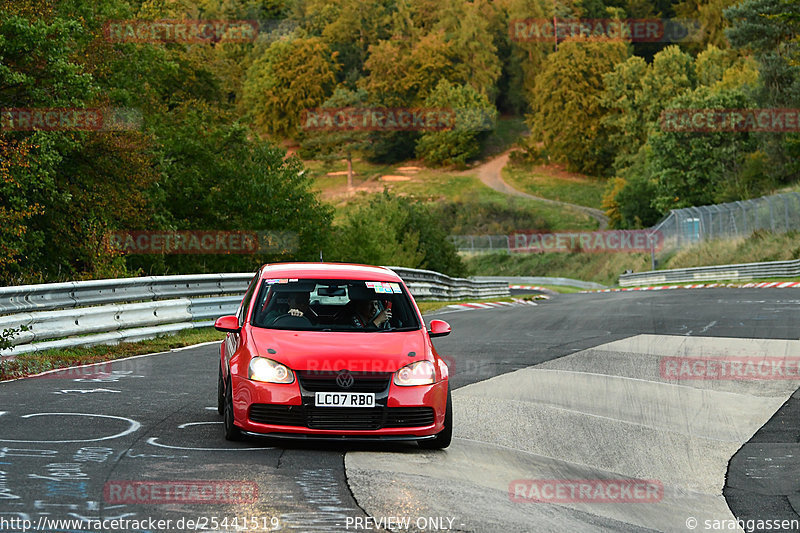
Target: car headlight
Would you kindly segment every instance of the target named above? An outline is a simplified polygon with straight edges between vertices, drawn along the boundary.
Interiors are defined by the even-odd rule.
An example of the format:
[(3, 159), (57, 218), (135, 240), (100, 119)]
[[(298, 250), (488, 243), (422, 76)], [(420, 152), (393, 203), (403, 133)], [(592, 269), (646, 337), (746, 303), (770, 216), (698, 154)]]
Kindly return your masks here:
[(283, 384), (289, 384), (294, 382), (294, 373), (286, 366), (271, 359), (260, 357), (253, 357), (250, 362), (248, 376), (251, 380), (263, 382)]
[(435, 383), (435, 366), (429, 361), (423, 360), (412, 363), (401, 368), (395, 373), (393, 381), (395, 385), (402, 386), (407, 386), (426, 385)]

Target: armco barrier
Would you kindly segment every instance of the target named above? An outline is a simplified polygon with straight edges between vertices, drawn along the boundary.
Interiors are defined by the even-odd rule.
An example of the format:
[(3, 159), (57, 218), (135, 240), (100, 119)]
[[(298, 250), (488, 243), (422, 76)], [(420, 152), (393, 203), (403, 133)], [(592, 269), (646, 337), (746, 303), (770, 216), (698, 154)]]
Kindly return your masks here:
[(607, 288), (603, 285), (598, 283), (579, 280), (570, 278), (554, 277), (509, 276), (476, 276), (472, 278), (476, 281), (500, 281), (512, 285), (545, 285), (574, 287), (584, 289), (602, 289)]
[(625, 287), (649, 284), (672, 283), (687, 283), (714, 280), (739, 280), (744, 281), (765, 278), (800, 277), (800, 260), (765, 262), (688, 268), (641, 272), (621, 275), (619, 279), (619, 285)]
[[(4, 287), (0, 287), (0, 331), (25, 326), (29, 330), (18, 333), (13, 340), (14, 346), (0, 353), (0, 358), (41, 350), (141, 340), (190, 328), (210, 326), (220, 316), (235, 313), (253, 273), (233, 273), (129, 278)], [(460, 278), (454, 278), (432, 271), (390, 267), (402, 278), (415, 298), (422, 300), (441, 300), (509, 296), (508, 284), (501, 282), (481, 282)]]

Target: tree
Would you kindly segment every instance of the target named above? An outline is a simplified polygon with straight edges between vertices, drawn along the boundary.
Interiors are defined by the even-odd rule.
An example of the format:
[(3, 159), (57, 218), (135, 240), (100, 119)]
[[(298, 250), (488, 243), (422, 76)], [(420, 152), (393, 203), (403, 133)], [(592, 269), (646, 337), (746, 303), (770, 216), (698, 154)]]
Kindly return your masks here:
[(479, 93), (469, 85), (453, 85), (442, 79), (425, 102), (425, 107), (431, 109), (444, 109), (453, 113), (456, 122), (451, 129), (440, 131), (425, 132), (416, 143), (416, 155), (431, 165), (462, 165), (479, 154), (481, 150), (481, 142), (493, 127), (496, 117), (496, 111), (486, 96)]
[(261, 132), (283, 137), (295, 137), (298, 133), (304, 111), (320, 106), (331, 94), (335, 84), (335, 75), (339, 68), (337, 54), (318, 38), (276, 40), (263, 54), (255, 60), (247, 73), (243, 88), (243, 110)]
[(614, 70), (603, 77), (604, 87), (601, 97), (601, 103), (608, 113), (601, 119), (608, 132), (608, 144), (615, 155), (614, 168), (618, 171), (629, 164), (629, 160), (646, 140), (648, 127), (642, 102), (643, 83), (649, 72), (648, 64), (640, 57), (633, 56), (615, 66)]
[(709, 45), (724, 49), (728, 47), (726, 36), (727, 21), (724, 15), (725, 10), (732, 5), (736, 4), (738, 0), (684, 0), (675, 6), (676, 15), (679, 19), (698, 23), (697, 34), (699, 38), (695, 41), (686, 43), (686, 47), (694, 53), (706, 49)]
[(613, 70), (615, 65), (625, 60), (628, 54), (626, 43), (618, 41), (565, 41), (560, 44), (558, 50), (549, 56), (549, 60), (540, 74), (536, 78), (537, 91), (532, 95), (531, 110), (528, 120), (534, 139), (542, 141), (546, 150), (558, 160), (566, 162), (569, 170), (598, 174), (605, 172), (610, 165), (613, 155), (606, 143), (606, 130), (601, 121), (606, 112), (602, 104), (603, 76)]
[[(800, 108), (800, 42), (797, 37), (800, 32), (800, 18), (797, 14), (797, 0), (746, 0), (725, 10), (725, 16), (732, 23), (726, 34), (732, 46), (754, 56), (759, 66), (759, 82), (752, 94), (753, 99), (760, 108)], [(800, 172), (800, 134), (784, 132), (758, 134), (759, 144), (768, 161), (767, 171), (776, 183), (791, 183)]]
[(610, 227), (618, 229), (637, 229), (653, 226), (663, 214), (652, 205), (657, 191), (657, 183), (653, 177), (651, 149), (648, 144), (644, 144), (630, 160), (629, 165), (621, 171), (620, 175), (609, 181), (602, 201), (610, 220)]
[(692, 57), (681, 50), (678, 46), (671, 45), (655, 55), (647, 76), (643, 79), (640, 105), (643, 115), (643, 120), (650, 124), (657, 121), (667, 102), (677, 96), (694, 88), (696, 84), (696, 76), (694, 70), (694, 63)]
[[(714, 131), (704, 132), (670, 131), (653, 132), (648, 141), (653, 150), (649, 160), (653, 177), (657, 182), (657, 192), (652, 205), (662, 213), (678, 208), (715, 203), (729, 186), (728, 182), (742, 171), (745, 157), (756, 149), (754, 135), (745, 131)], [(676, 109), (742, 109), (747, 107), (748, 101), (742, 90), (729, 90), (715, 91), (706, 87), (699, 87), (695, 91), (681, 95), (670, 101), (669, 107)]]
[[(354, 129), (350, 130), (329, 130), (308, 131), (303, 138), (302, 145), (303, 152), (311, 156), (325, 160), (344, 159), (347, 164), (347, 185), (349, 191), (353, 189), (353, 168), (352, 161), (355, 153), (367, 150), (370, 145), (370, 135), (368, 131)], [(351, 91), (340, 87), (336, 89), (334, 93), (321, 107), (325, 109), (364, 108), (369, 100), (365, 90)]]
[(345, 0), (334, 3), (323, 0), (308, 0), (294, 3), (291, 18), (304, 31), (310, 36), (319, 37), (333, 50), (338, 53), (338, 60), (342, 66), (339, 72), (338, 80), (345, 83), (352, 88), (357, 80), (364, 75), (364, 62), (368, 54), (369, 46), (390, 37), (392, 2), (385, 0)]
[(452, 77), (447, 80), (452, 83), (469, 85), (477, 92), (488, 97), (491, 102), (495, 101), (497, 94), (496, 84), (501, 72), (501, 62), (497, 54), (497, 48), (491, 28), (492, 5), (486, 0), (476, 0), (472, 2), (465, 2), (458, 0), (447, 0), (441, 3), (437, 22), (433, 28), (444, 31), (448, 45), (448, 61), (453, 67)]
[(259, 139), (241, 124), (214, 123), (202, 108), (185, 106), (174, 111), (174, 120), (169, 137), (164, 137), (158, 156), (161, 179), (158, 185), (158, 204), (162, 218), (158, 230), (207, 230), (230, 231), (241, 230), (295, 236), (287, 250), (269, 249), (254, 255), (215, 255), (129, 256), (128, 263), (152, 273), (184, 272), (214, 272), (251, 270), (268, 261), (296, 259), (313, 261), (327, 242), (332, 215), (331, 207), (322, 204), (310, 189), (311, 184), (300, 161), (294, 157), (287, 158), (285, 150)]
[(373, 101), (388, 107), (414, 106), (423, 103), (441, 78), (449, 80), (453, 78), (453, 67), (448, 58), (449, 47), (443, 31), (435, 31), (422, 37), (416, 42), (410, 42), (406, 39), (395, 39), (383, 41), (369, 47), (369, 56), (364, 65), (369, 74), (361, 80), (359, 86), (367, 91)]

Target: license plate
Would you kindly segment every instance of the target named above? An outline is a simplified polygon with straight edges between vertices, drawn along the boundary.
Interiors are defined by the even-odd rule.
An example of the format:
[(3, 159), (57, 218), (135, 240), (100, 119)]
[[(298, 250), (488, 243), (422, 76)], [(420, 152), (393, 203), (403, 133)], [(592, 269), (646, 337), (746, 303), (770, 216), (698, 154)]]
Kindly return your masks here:
[(350, 393), (328, 392), (315, 392), (315, 406), (320, 407), (359, 407), (370, 408), (375, 406), (375, 393)]

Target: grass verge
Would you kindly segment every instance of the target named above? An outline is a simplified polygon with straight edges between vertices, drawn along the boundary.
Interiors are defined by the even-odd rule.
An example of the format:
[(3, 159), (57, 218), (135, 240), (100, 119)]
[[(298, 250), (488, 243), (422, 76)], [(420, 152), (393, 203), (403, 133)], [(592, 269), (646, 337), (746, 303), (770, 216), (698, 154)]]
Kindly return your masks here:
[(523, 295), (525, 296), (505, 297), (499, 297), (480, 299), (467, 299), (451, 301), (416, 301), (421, 313), (426, 314), (432, 312), (450, 305), (466, 303), (499, 302), (510, 302), (514, 300), (533, 300), (535, 295)]
[[(471, 275), (498, 276), (556, 276), (596, 282), (609, 286), (616, 286), (620, 274), (629, 269), (635, 272), (651, 271), (650, 255), (646, 253), (562, 253), (528, 254), (495, 253), (491, 254), (476, 254), (463, 258)], [(800, 259), (800, 232), (777, 234), (759, 231), (744, 239), (702, 242), (669, 255), (659, 258), (658, 270), (667, 269)], [(789, 281), (789, 277), (769, 281)]]
[(550, 167), (520, 166), (509, 164), (503, 170), (503, 179), (510, 185), (517, 189), (539, 197), (600, 209), (602, 208), (602, 198), (606, 184), (606, 180), (561, 171)]
[(77, 347), (16, 355), (14, 359), (0, 362), (0, 381), (32, 375), (50, 370), (103, 362), (134, 356), (165, 351), (176, 348), (212, 341), (221, 341), (225, 335), (211, 327), (179, 331), (176, 335), (159, 337), (139, 342), (122, 343), (115, 345), (102, 345), (87, 347)]

